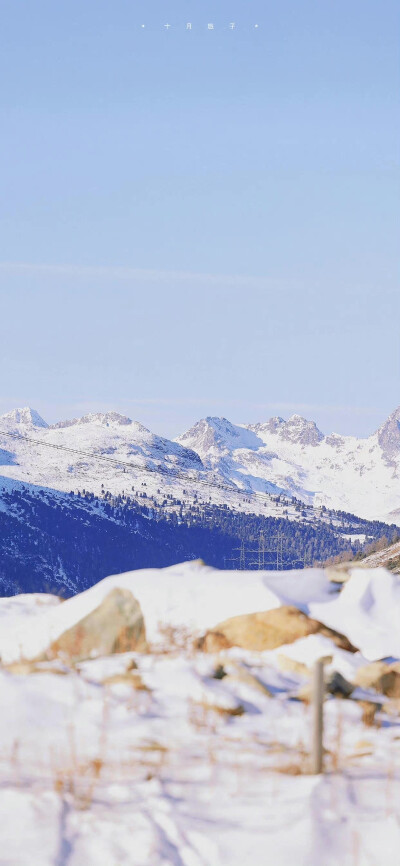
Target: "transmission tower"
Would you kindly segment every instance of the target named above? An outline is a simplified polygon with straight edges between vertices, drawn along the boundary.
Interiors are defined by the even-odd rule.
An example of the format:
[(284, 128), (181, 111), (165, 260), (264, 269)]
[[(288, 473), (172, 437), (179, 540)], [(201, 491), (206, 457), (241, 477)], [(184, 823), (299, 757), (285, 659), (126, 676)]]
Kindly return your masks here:
[(259, 570), (265, 570), (265, 539), (264, 532), (260, 531), (259, 541), (258, 556), (258, 566)]
[(251, 555), (255, 558), (246, 561), (248, 566), (264, 570), (268, 565), (268, 559), (270, 564), (272, 558), (277, 570), (283, 570), (283, 545), (284, 537), (283, 533), (277, 533), (277, 535), (271, 537), (267, 544), (264, 533), (261, 529), (259, 536), (258, 545), (257, 549), (251, 548), (245, 548), (244, 541), (242, 541), (241, 548), (235, 548), (241, 553), (240, 568), (245, 567), (244, 563), (247, 556)]
[(226, 560), (232, 563), (234, 568), (245, 570), (246, 568), (256, 568), (263, 570), (274, 565), (277, 571), (281, 571), (288, 568), (294, 568), (299, 567), (300, 562), (305, 569), (308, 563), (306, 553), (302, 559), (292, 559), (284, 558), (284, 548), (285, 536), (283, 532), (278, 532), (267, 541), (264, 532), (261, 530), (259, 534), (258, 544), (257, 548), (246, 547), (244, 539), (241, 542), (240, 547), (232, 549), (240, 555)]
[(277, 570), (283, 570), (283, 534), (278, 532), (276, 539), (277, 546), (276, 549), (276, 557), (277, 555), (276, 564)]
[(233, 565), (239, 568), (239, 570), (246, 570), (246, 550), (244, 540), (242, 540), (240, 547), (232, 549), (239, 553), (239, 557), (231, 557), (228, 561), (233, 563)]

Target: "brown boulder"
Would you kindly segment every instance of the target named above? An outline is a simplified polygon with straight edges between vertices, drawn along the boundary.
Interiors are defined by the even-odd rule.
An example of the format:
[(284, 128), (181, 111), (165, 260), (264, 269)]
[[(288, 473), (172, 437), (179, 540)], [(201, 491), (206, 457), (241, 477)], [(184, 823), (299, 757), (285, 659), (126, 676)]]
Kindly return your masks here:
[(196, 649), (209, 653), (217, 653), (223, 650), (228, 649), (232, 646), (227, 637), (217, 629), (206, 633), (206, 634), (196, 641)]
[(384, 695), (391, 698), (400, 698), (400, 672), (398, 662), (391, 665), (381, 661), (377, 661), (359, 668), (354, 677), (355, 684), (363, 688), (371, 688)]
[(76, 661), (118, 653), (133, 651), (143, 651), (147, 649), (144, 619), (139, 603), (128, 589), (115, 588), (104, 598), (100, 605), (64, 633), (53, 643), (45, 654), (47, 658), (62, 655)]
[(332, 639), (336, 646), (351, 652), (357, 651), (345, 636), (328, 628), (321, 623), (308, 617), (305, 613), (292, 606), (281, 606), (281, 607), (263, 612), (241, 615), (226, 620), (205, 634), (198, 643), (198, 648), (206, 652), (214, 652), (234, 646), (256, 651), (271, 650), (293, 642), (308, 635), (319, 633)]
[(362, 721), (365, 725), (370, 727), (375, 725), (375, 717), (377, 712), (381, 710), (381, 705), (377, 703), (369, 701), (358, 701), (359, 705), (362, 709)]

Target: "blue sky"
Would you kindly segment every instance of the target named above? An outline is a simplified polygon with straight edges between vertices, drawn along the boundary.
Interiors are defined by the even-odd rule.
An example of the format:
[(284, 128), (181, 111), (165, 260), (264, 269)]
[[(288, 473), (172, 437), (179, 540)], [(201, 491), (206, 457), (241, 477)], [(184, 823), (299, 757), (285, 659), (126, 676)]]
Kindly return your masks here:
[(206, 414), (224, 415), (235, 421), (256, 421), (297, 411), (316, 420), (323, 430), (369, 434), (400, 401), (399, 182), (399, 3), (364, 0), (230, 0), (145, 0), (1, 0), (0, 275), (0, 411), (27, 404), (36, 407), (49, 421), (102, 409), (117, 409), (172, 437)]

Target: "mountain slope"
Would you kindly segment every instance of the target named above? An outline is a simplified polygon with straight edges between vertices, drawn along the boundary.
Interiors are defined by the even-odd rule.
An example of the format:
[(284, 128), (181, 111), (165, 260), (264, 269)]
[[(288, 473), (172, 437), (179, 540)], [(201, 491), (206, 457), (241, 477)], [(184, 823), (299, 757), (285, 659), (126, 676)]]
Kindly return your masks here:
[[(343, 504), (354, 500), (374, 482), (375, 501), (360, 503), (359, 513), (370, 512), (375, 519), (378, 500), (398, 502), (396, 434), (396, 412), (370, 441), (323, 435), (313, 423), (294, 415), (288, 422), (276, 417), (263, 425), (237, 426), (224, 419), (209, 418), (199, 422), (176, 443), (155, 435), (140, 424), (116, 413), (94, 414), (49, 426), (34, 410), (21, 409), (0, 417), (0, 587), (3, 594), (51, 589), (70, 594), (90, 586), (106, 574), (131, 568), (162, 566), (200, 557), (210, 564), (224, 568), (243, 567), (256, 568), (266, 564), (274, 568), (299, 567), (346, 553), (358, 553), (365, 539), (394, 538), (394, 528), (374, 520), (367, 522), (348, 513)], [(342, 508), (334, 512), (324, 505), (333, 501)], [(385, 489), (381, 483), (386, 471), (392, 479)], [(354, 471), (360, 483), (354, 494), (353, 486)]]
[(360, 560), (359, 565), (364, 568), (372, 568), (383, 567), (387, 568), (394, 573), (400, 574), (400, 541), (386, 546), (376, 545), (381, 549), (379, 549)]
[(274, 418), (263, 424), (235, 426), (224, 419), (208, 418), (198, 423), (176, 441), (198, 453), (204, 465), (228, 480), (243, 484), (244, 489), (271, 492), (284, 491), (287, 496), (295, 496), (306, 503), (351, 512), (367, 519), (379, 519), (400, 524), (400, 407), (390, 417), (377, 432), (365, 439), (333, 434), (325, 437), (314, 423), (294, 414), (287, 422), (280, 418)]
[(99, 495), (106, 489), (115, 494), (128, 493), (138, 500), (144, 494), (158, 504), (172, 496), (189, 501), (211, 502), (244, 511), (282, 517), (282, 504), (277, 501), (282, 493), (288, 517), (302, 519), (290, 502), (292, 496), (317, 510), (323, 506), (356, 514), (366, 519), (400, 523), (400, 407), (387, 420), (376, 433), (365, 439), (333, 434), (324, 436), (314, 423), (294, 414), (287, 422), (278, 417), (253, 425), (235, 425), (226, 419), (209, 417), (198, 422), (174, 442), (156, 435), (142, 425), (114, 412), (92, 414), (49, 426), (33, 409), (18, 409), (0, 417), (0, 472), (6, 486), (19, 481), (66, 492), (85, 489)]
[[(92, 494), (67, 494), (24, 483), (9, 490), (1, 490), (0, 509), (0, 596), (24, 592), (55, 592), (70, 595), (91, 586), (107, 574), (130, 569), (167, 566), (176, 562), (202, 558), (209, 564), (221, 568), (257, 568), (261, 566), (280, 569), (298, 568), (329, 556), (358, 549), (359, 545), (351, 543), (348, 530), (351, 524), (336, 526), (320, 521), (314, 523), (246, 514), (217, 506), (183, 508), (177, 503), (177, 511), (140, 505), (129, 497), (112, 497), (108, 492), (104, 498), (97, 498)], [(365, 524), (361, 521), (353, 528), (373, 538), (391, 533), (389, 526)], [(283, 538), (279, 546), (276, 541), (278, 534)]]

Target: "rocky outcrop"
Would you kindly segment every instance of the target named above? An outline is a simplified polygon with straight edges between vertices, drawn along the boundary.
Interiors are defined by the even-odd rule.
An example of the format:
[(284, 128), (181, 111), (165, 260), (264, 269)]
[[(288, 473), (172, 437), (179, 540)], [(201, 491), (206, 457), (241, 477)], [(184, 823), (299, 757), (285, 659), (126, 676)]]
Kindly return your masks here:
[(336, 697), (347, 698), (351, 696), (354, 690), (354, 685), (347, 680), (342, 674), (337, 671), (333, 671), (325, 680), (326, 692)]
[(386, 458), (391, 461), (398, 457), (400, 450), (400, 407), (398, 407), (389, 417), (377, 432), (378, 441)]
[(355, 684), (366, 689), (371, 688), (387, 697), (400, 699), (400, 663), (388, 664), (382, 661), (377, 661), (359, 668), (356, 673), (354, 679)]
[(256, 651), (271, 650), (312, 634), (321, 634), (332, 639), (336, 646), (354, 653), (356, 649), (344, 635), (332, 630), (316, 620), (310, 618), (303, 612), (292, 606), (283, 606), (276, 609), (233, 617), (219, 624), (213, 629), (207, 632), (198, 642), (197, 647), (205, 652), (217, 652), (233, 646)]
[(100, 605), (62, 634), (57, 640), (53, 642), (45, 654), (46, 658), (65, 655), (68, 659), (75, 661), (131, 651), (143, 651), (147, 649), (144, 619), (139, 603), (128, 589), (114, 588), (104, 599)]

